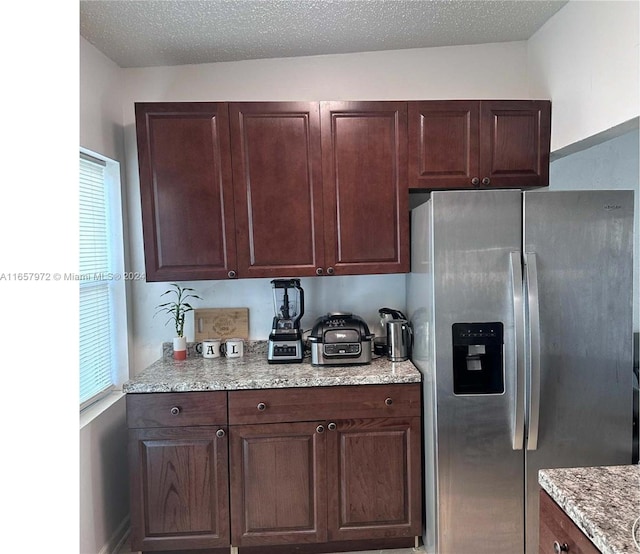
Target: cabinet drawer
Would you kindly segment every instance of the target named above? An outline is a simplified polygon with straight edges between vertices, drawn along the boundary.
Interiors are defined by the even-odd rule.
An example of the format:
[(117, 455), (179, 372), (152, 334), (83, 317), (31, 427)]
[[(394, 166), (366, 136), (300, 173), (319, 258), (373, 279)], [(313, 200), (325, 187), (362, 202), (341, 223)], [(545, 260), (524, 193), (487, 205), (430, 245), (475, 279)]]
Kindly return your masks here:
[(556, 542), (561, 545), (566, 544), (570, 554), (600, 554), (600, 552), (588, 538), (544, 490), (540, 490), (540, 518), (539, 541), (539, 554), (555, 554), (554, 543)]
[(227, 393), (222, 391), (210, 392), (153, 393), (127, 394), (127, 423), (129, 428), (172, 427), (218, 425), (225, 425), (227, 421)]
[(229, 425), (261, 423), (271, 423), (333, 419), (340, 419), (419, 416), (421, 392), (419, 383), (410, 384), (349, 386), (229, 391)]

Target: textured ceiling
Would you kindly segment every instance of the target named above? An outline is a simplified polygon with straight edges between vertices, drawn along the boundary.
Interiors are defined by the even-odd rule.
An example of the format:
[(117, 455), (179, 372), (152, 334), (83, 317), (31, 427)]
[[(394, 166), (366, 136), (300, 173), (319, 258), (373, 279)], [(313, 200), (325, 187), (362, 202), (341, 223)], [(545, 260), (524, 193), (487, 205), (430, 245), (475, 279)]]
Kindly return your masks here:
[(466, 0), (135, 0), (80, 0), (80, 34), (121, 67), (144, 67), (358, 52), (527, 40), (568, 1), (518, 0), (502, 1)]

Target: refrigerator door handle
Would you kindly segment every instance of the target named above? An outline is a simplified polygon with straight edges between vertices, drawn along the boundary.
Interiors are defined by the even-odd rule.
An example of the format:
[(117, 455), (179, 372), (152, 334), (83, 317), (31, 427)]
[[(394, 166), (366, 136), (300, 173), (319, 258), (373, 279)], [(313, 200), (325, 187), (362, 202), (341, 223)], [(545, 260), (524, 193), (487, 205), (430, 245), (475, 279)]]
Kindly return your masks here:
[(528, 327), (529, 333), (529, 374), (530, 384), (529, 388), (530, 394), (529, 402), (527, 450), (536, 450), (538, 443), (540, 404), (540, 361), (541, 355), (540, 332), (540, 323), (537, 268), (536, 259), (536, 254), (532, 252), (524, 252), (524, 258), (526, 271), (527, 299), (529, 323)]
[(512, 436), (512, 450), (522, 450), (524, 445), (525, 379), (525, 359), (524, 354), (525, 340), (523, 298), (522, 263), (521, 251), (510, 253), (511, 284), (512, 290), (514, 325), (515, 333), (514, 350), (516, 367), (514, 387), (515, 391), (512, 418), (513, 425)]

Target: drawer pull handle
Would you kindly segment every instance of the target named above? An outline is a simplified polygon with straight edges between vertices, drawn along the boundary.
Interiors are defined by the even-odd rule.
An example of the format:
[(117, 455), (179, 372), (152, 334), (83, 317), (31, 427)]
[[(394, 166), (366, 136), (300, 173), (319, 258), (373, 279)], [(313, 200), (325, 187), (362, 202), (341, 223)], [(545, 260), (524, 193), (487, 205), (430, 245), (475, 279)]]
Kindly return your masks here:
[(175, 406), (170, 409), (170, 413), (175, 416), (176, 414), (177, 416), (180, 412), (181, 411), (179, 407)]
[(555, 554), (560, 554), (564, 552), (569, 552), (569, 547), (566, 543), (562, 543), (562, 544), (557, 541), (554, 541), (553, 545), (554, 551)]
[(222, 438), (224, 437), (226, 433), (225, 433), (224, 429), (219, 429), (216, 431), (216, 435), (218, 438)]
[(385, 403), (387, 406), (391, 406), (393, 403), (393, 399), (389, 397), (385, 399)]
[(486, 186), (487, 186), (491, 183), (490, 178), (486, 177), (482, 179), (482, 184)]
[(337, 429), (337, 427), (336, 423), (332, 422), (330, 422), (327, 427), (328, 427), (328, 429), (332, 431)]
[(323, 433), (324, 431), (324, 426), (322, 425), (318, 425), (316, 429), (317, 433)]
[(264, 411), (266, 408), (266, 404), (262, 402), (261, 402), (257, 404), (257, 409), (260, 411)]

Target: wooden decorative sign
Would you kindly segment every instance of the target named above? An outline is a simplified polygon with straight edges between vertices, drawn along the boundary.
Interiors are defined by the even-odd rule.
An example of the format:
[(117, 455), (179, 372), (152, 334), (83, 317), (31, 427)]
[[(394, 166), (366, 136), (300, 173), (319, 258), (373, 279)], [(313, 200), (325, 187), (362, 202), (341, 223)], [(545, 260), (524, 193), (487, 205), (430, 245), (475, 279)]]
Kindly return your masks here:
[(229, 338), (241, 338), (247, 340), (249, 337), (249, 308), (208, 308), (206, 309), (194, 309), (195, 342), (200, 342), (205, 339), (210, 338), (219, 338), (223, 340)]

